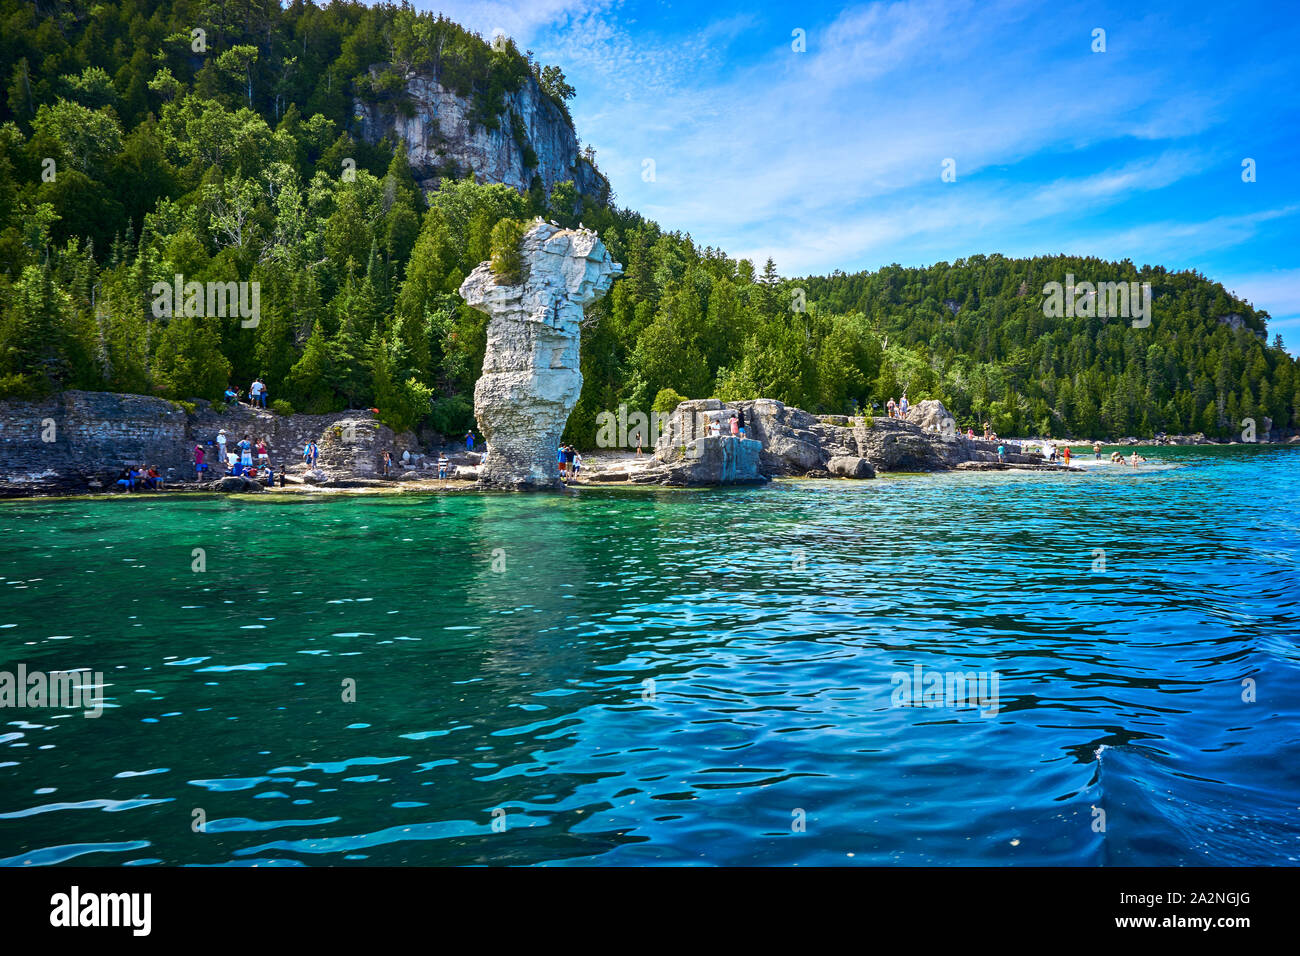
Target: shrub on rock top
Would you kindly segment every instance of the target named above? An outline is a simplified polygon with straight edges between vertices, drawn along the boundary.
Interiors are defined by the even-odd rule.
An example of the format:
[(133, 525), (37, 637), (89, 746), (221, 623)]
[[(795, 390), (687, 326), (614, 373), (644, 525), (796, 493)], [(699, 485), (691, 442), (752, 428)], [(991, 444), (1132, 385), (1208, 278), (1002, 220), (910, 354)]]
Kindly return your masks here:
[(524, 263), (520, 245), (528, 228), (528, 223), (515, 219), (503, 219), (493, 227), (490, 238), (491, 252), (491, 268), (499, 284), (518, 285), (524, 281)]

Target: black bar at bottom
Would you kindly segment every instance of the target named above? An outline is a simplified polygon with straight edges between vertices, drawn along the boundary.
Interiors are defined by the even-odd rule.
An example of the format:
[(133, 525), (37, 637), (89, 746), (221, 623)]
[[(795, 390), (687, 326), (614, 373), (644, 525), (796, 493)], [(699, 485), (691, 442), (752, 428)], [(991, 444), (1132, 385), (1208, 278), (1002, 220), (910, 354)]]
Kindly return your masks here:
[[(609, 941), (639, 937), (664, 942), (721, 934), (731, 947), (739, 937), (809, 933), (820, 939), (843, 930), (862, 940), (907, 937), (923, 941), (1006, 939), (1037, 931), (1067, 932), (1072, 941), (1125, 937), (1185, 940), (1194, 934), (1227, 946), (1255, 930), (1286, 931), (1292, 920), (1282, 915), (1296, 881), (1294, 870), (1281, 868), (1129, 869), (807, 869), (555, 868), (454, 870), (413, 868), (199, 869), (0, 868), (0, 917), (7, 942), (30, 937), (93, 942), (117, 938), (127, 945), (152, 939), (169, 945), (268, 942), (340, 944), (350, 939), (374, 943), (391, 933), (435, 943), (469, 935), (497, 945), (514, 936), (533, 945), (599, 929), (615, 934)], [(144, 897), (106, 899), (100, 894), (148, 894), (148, 935), (144, 935)], [(52, 925), (111, 921), (116, 914), (119, 926)]]

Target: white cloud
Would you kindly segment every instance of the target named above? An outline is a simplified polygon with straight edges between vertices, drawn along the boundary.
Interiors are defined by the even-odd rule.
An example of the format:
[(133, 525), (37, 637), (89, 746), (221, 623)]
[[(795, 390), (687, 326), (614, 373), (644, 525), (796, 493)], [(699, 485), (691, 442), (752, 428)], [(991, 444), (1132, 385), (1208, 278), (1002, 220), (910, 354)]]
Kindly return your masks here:
[[(623, 204), (734, 253), (770, 251), (784, 272), (854, 268), (883, 244), (924, 238), (919, 229), (963, 231), (969, 225), (1015, 222), (991, 204), (1010, 203), (1033, 219), (1054, 211), (1068, 213), (1167, 185), (1202, 170), (1206, 158), (1191, 151), (1167, 151), (1072, 181), (1063, 175), (960, 200), (938, 192), (941, 161), (955, 158), (959, 183), (948, 188), (970, 191), (981, 175), (1006, 183), (1000, 169), (1048, 151), (1064, 153), (1123, 138), (1133, 142), (1149, 131), (1148, 112), (1176, 114), (1181, 129), (1209, 121), (1204, 111), (1177, 98), (1161, 102), (1161, 84), (1139, 61), (1108, 53), (1106, 64), (1075, 55), (1043, 69), (1042, 46), (1061, 42), (1058, 28), (1024, 18), (1021, 4), (875, 3), (846, 11), (828, 25), (807, 24), (808, 53), (793, 53), (786, 24), (766, 23), (772, 45), (769, 53), (745, 68), (720, 69), (721, 53), (747, 19), (683, 38), (636, 33), (603, 18), (576, 39), (566, 32), (557, 49), (591, 71), (585, 79), (622, 96), (579, 97), (574, 114)], [(641, 181), (642, 162), (655, 159), (656, 182)], [(1023, 34), (1017, 43), (1007, 42), (1012, 30)]]

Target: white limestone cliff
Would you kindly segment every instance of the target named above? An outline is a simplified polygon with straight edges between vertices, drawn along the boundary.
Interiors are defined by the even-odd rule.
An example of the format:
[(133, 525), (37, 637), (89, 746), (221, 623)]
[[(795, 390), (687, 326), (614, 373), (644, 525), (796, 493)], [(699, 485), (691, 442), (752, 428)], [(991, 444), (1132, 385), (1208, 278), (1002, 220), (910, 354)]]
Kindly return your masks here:
[(568, 417), (579, 396), (583, 382), (579, 366), (580, 328), (584, 306), (604, 293), (623, 268), (613, 261), (594, 231), (565, 229), (537, 219), (522, 239), (523, 280), (519, 285), (503, 284), (486, 261), (474, 269), (459, 289), (468, 305), (489, 314), (484, 370), (475, 388), (475, 417), (489, 447), (488, 459), (479, 469), (479, 484), (484, 486), (521, 489), (561, 487), (555, 455)]
[[(496, 129), (477, 121), (472, 98), (461, 96), (444, 86), (435, 75), (412, 73), (406, 80), (406, 99), (411, 108), (404, 112), (356, 98), (354, 107), (361, 122), (361, 136), (373, 144), (385, 137), (403, 142), (416, 179), (425, 190), (434, 189), (444, 177), (459, 178), (471, 169), (480, 183), (504, 183), (522, 192), (528, 190), (534, 175), (539, 177), (548, 196), (556, 182), (572, 181), (579, 193), (604, 201), (610, 187), (602, 175), (581, 155), (576, 134), (558, 106), (541, 90), (535, 79), (529, 77), (516, 92), (504, 96), (504, 109), (496, 118)], [(521, 125), (527, 149), (516, 133), (514, 117)]]

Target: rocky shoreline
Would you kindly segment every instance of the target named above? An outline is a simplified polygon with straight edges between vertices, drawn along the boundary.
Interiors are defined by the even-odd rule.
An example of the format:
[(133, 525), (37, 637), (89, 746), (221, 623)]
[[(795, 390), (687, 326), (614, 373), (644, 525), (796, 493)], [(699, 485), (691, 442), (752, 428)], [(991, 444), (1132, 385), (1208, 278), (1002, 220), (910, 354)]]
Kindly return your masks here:
[[(1066, 471), (1079, 469), (1048, 462), (1010, 442), (971, 440), (956, 432), (951, 416), (939, 401), (924, 401), (911, 408), (906, 419), (815, 415), (770, 399), (725, 403), (715, 399), (687, 401), (677, 407), (656, 443), (652, 460), (625, 479), (631, 482), (692, 486), (760, 483), (779, 477), (873, 479), (878, 473), (1016, 469)], [(745, 421), (746, 438), (729, 434), (732, 416)]]
[[(69, 496), (112, 493), (115, 474), (129, 464), (156, 465), (164, 476), (164, 492), (223, 493), (395, 492), (483, 488), (480, 453), (440, 445), (440, 436), (391, 432), (370, 409), (323, 415), (282, 415), (245, 405), (215, 406), (205, 401), (178, 403), (145, 396), (67, 391), (44, 402), (0, 402), (0, 497)], [(1038, 440), (987, 442), (958, 435), (941, 403), (924, 401), (910, 409), (908, 419), (820, 416), (767, 399), (730, 403), (710, 399), (682, 402), (648, 456), (636, 459), (631, 451), (607, 450), (588, 454), (577, 485), (698, 487), (761, 484), (776, 478), (869, 479), (884, 473), (1003, 470), (1080, 471), (1077, 467), (1043, 461)], [(277, 477), (283, 468), (288, 485), (271, 489), (239, 479), (194, 480), (192, 447), (211, 440), (224, 428), (232, 447), (246, 434), (267, 439)], [(302, 445), (316, 440), (322, 453), (316, 469), (308, 469), (302, 459)], [(1194, 436), (1169, 436), (1162, 444), (1225, 444)], [(731, 414), (745, 414), (746, 438), (729, 435)], [(447, 479), (437, 478), (436, 458), (445, 453), (452, 465)], [(390, 476), (382, 475), (381, 458), (387, 450), (394, 460)], [(708, 434), (715, 421), (723, 435)], [(1003, 461), (998, 461), (997, 444), (1004, 446)], [(1132, 439), (1124, 444), (1156, 444)]]

